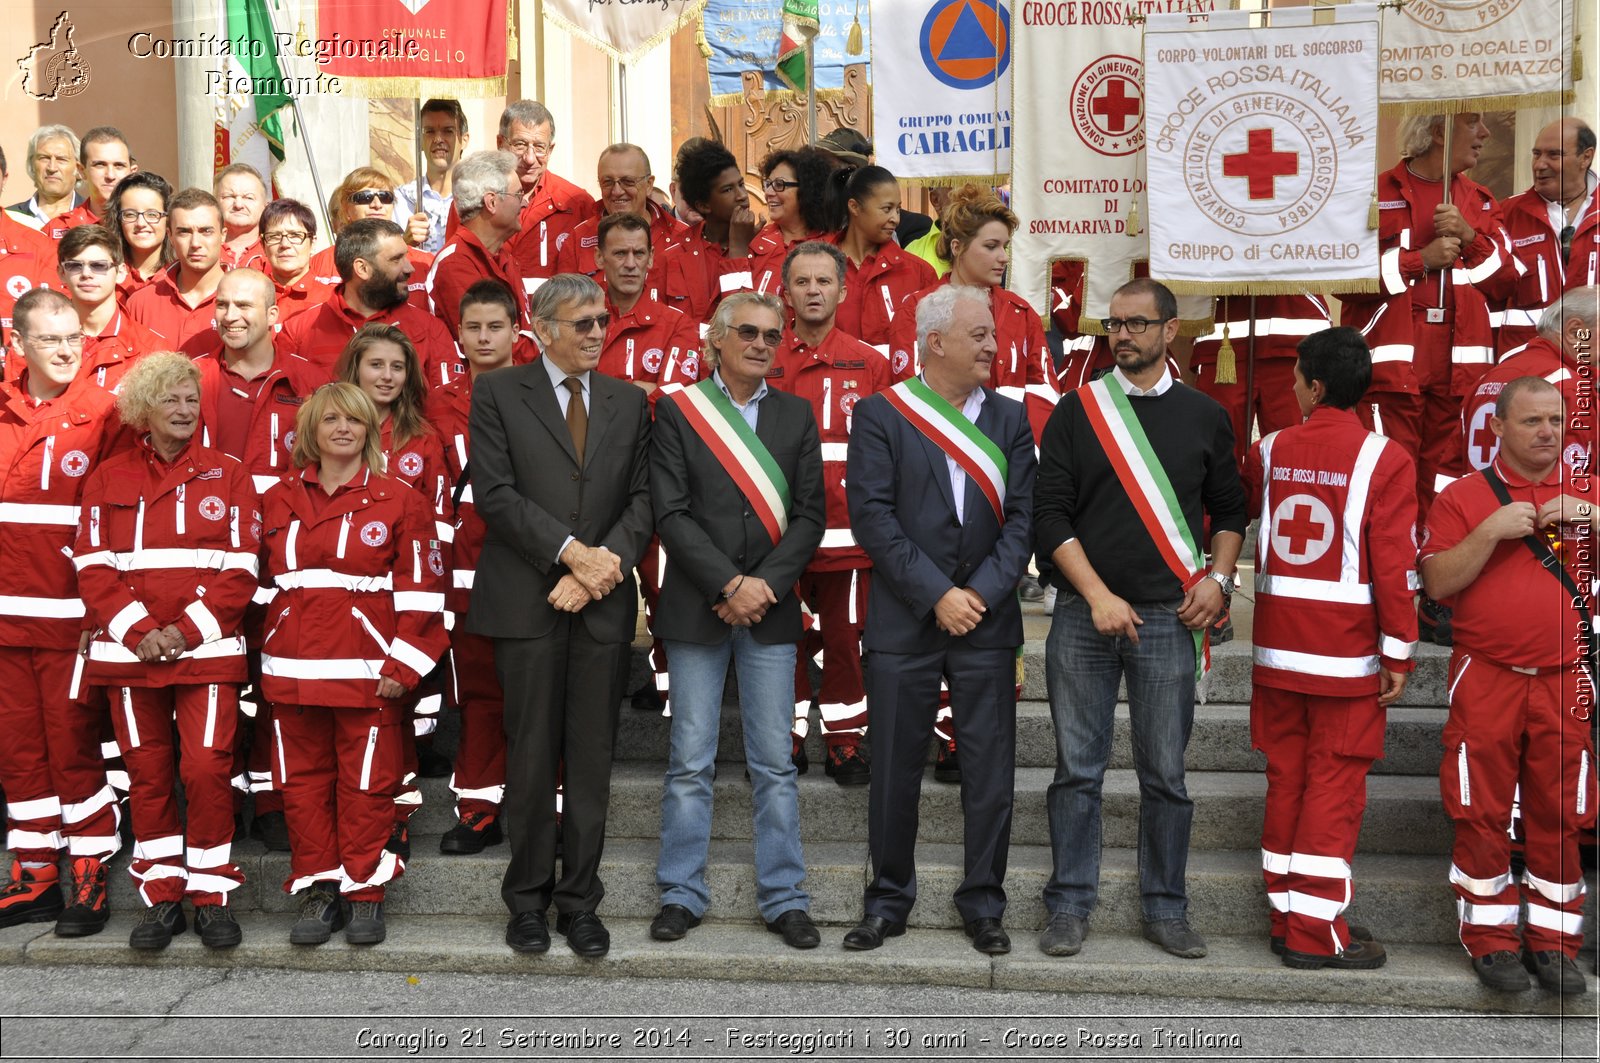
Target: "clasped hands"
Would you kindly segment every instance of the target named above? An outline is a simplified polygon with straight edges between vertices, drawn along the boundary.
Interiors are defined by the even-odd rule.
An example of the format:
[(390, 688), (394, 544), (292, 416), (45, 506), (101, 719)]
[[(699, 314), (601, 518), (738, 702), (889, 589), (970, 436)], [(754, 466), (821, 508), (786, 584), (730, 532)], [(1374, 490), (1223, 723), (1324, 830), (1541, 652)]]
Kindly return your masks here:
[(135, 648), (136, 655), (141, 662), (152, 662), (164, 660), (174, 660), (188, 648), (187, 641), (174, 624), (154, 630), (146, 634)]
[(764, 579), (750, 575), (739, 575), (730, 580), (723, 588), (724, 598), (713, 606), (714, 612), (725, 623), (735, 626), (751, 626), (761, 621), (770, 607), (777, 603), (777, 599)]
[(589, 547), (575, 540), (561, 553), (560, 561), (570, 569), (559, 580), (546, 600), (558, 610), (577, 613), (592, 601), (597, 601), (621, 583), (624, 577), (619, 557), (605, 547)]
[(1442, 204), (1435, 210), (1434, 219), (1435, 238), (1421, 249), (1420, 254), (1426, 268), (1440, 270), (1451, 267), (1460, 256), (1462, 249), (1470, 245), (1476, 238), (1476, 233), (1453, 204)]
[(965, 587), (951, 587), (933, 606), (937, 626), (948, 634), (959, 637), (968, 634), (978, 626), (987, 610), (987, 604), (977, 592)]

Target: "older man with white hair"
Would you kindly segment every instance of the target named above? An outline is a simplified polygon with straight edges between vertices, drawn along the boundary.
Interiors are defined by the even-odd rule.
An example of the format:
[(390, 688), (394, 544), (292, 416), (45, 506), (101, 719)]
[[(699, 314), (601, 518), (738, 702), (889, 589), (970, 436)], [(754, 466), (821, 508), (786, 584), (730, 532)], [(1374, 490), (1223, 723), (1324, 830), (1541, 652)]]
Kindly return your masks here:
[(455, 208), (462, 222), (434, 259), (426, 282), (434, 312), (459, 342), (459, 306), (462, 297), (473, 284), (484, 279), (500, 280), (517, 294), (521, 319), (527, 320), (527, 306), (514, 257), (506, 244), (517, 231), (526, 196), (517, 175), (517, 158), (507, 151), (479, 151), (466, 156), (451, 172)]

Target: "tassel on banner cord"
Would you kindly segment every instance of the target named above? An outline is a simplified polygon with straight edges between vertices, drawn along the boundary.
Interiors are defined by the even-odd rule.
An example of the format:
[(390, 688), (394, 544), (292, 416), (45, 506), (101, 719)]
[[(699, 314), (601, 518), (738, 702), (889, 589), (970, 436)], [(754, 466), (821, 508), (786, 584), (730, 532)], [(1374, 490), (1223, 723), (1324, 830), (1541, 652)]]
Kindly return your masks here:
[(519, 43), (516, 25), (516, 0), (508, 0), (507, 15), (507, 55), (514, 57), (519, 54)]
[(1573, 53), (1571, 62), (1572, 78), (1575, 83), (1583, 80), (1583, 54), (1581, 45), (1582, 39), (1582, 33), (1575, 33), (1573, 44)]
[(695, 42), (699, 50), (704, 58), (709, 59), (712, 57), (713, 53), (705, 34), (704, 25), (703, 20), (695, 33)]
[(307, 50), (308, 42), (308, 34), (305, 20), (301, 18), (298, 23), (296, 35), (296, 53), (299, 54)]
[(1378, 230), (1380, 226), (1380, 204), (1375, 190), (1369, 201), (1369, 208), (1367, 222), (1367, 229), (1374, 231)]
[(1215, 366), (1214, 383), (1219, 384), (1234, 384), (1238, 382), (1235, 350), (1231, 342), (1228, 325), (1224, 323), (1221, 343), (1218, 349)]
[(1131, 199), (1126, 219), (1126, 235), (1130, 237), (1138, 237), (1142, 232), (1142, 226), (1138, 206), (1138, 201), (1136, 196)]
[(853, 21), (848, 33), (846, 48), (847, 54), (853, 56), (861, 55), (863, 51), (863, 33), (859, 19), (860, 0), (856, 1)]

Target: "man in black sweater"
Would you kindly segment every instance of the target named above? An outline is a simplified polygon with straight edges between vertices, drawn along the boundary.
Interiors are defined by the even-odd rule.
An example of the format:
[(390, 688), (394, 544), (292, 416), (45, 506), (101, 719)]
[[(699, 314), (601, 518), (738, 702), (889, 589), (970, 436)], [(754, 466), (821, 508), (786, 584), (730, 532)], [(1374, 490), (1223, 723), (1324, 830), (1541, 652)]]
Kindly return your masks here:
[[(1047, 679), (1058, 750), (1057, 772), (1047, 794), (1054, 868), (1044, 896), (1049, 916), (1039, 947), (1050, 956), (1078, 953), (1097, 897), (1101, 846), (1101, 788), (1110, 751), (1119, 680), (1127, 681), (1135, 766), (1140, 785), (1140, 887), (1145, 937), (1174, 955), (1191, 959), (1206, 955), (1205, 941), (1188, 925), (1185, 875), (1193, 808), (1184, 783), (1184, 759), (1204, 651), (1203, 638), (1229, 592), (1248, 517), (1228, 417), (1219, 403), (1171, 378), (1165, 355), (1179, 328), (1175, 296), (1162, 284), (1141, 277), (1117, 290), (1104, 323), (1118, 367), (1110, 374), (1062, 397), (1044, 432), (1035, 492), (1035, 524), (1040, 570), (1060, 591), (1047, 644)], [(1208, 570), (1201, 545), (1204, 516), (1210, 517), (1212, 562)]]

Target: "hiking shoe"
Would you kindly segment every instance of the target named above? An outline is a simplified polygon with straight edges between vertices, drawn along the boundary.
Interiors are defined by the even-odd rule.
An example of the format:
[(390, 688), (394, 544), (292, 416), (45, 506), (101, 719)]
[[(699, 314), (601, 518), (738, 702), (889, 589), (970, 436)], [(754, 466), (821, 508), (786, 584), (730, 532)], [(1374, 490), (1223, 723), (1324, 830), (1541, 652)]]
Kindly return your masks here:
[(858, 743), (850, 742), (828, 746), (825, 773), (841, 786), (856, 786), (867, 785), (870, 781), (870, 764), (861, 751)]
[(13, 860), (9, 880), (0, 890), (0, 928), (31, 922), (48, 922), (56, 920), (63, 910), (64, 904), (59, 882), (59, 867), (53, 863), (44, 867), (32, 868), (23, 867), (20, 861)]
[(103, 861), (95, 857), (82, 857), (72, 860), (72, 880), (71, 901), (56, 920), (55, 935), (63, 937), (89, 936), (97, 933), (105, 927), (110, 915), (107, 894), (107, 872)]
[(1432, 642), (1438, 646), (1449, 647), (1453, 646), (1453, 610), (1424, 595), (1419, 600), (1418, 608), (1419, 640), (1423, 642)]
[(409, 861), (411, 854), (411, 848), (408, 827), (406, 823), (400, 822), (394, 822), (391, 834), (384, 847), (388, 851), (394, 853), (403, 861)]
[(960, 765), (954, 738), (940, 742), (936, 759), (934, 776), (937, 781), (947, 783), (960, 783), (962, 778)]
[(144, 908), (130, 933), (129, 944), (132, 948), (146, 950), (159, 950), (167, 947), (175, 935), (183, 933), (187, 928), (181, 901), (166, 901)]
[(1217, 646), (1232, 641), (1234, 637), (1234, 629), (1231, 618), (1231, 596), (1226, 596), (1223, 608), (1216, 621), (1211, 624), (1208, 630), (1210, 645)]
[[(1374, 940), (1371, 932), (1368, 928), (1354, 924), (1347, 924), (1348, 933), (1352, 941), (1370, 942)], [(1270, 939), (1270, 949), (1273, 954), (1281, 957), (1287, 952), (1286, 941), (1284, 937), (1273, 935)]]
[(348, 924), (345, 928), (345, 940), (349, 945), (371, 945), (384, 942), (386, 935), (382, 901), (354, 901), (351, 906), (351, 913)]
[(331, 884), (318, 883), (312, 886), (303, 896), (299, 919), (291, 928), (290, 937), (291, 944), (304, 945), (319, 945), (327, 942), (333, 932), (343, 928), (349, 917), (348, 909)]
[(485, 847), (503, 842), (503, 831), (496, 814), (481, 812), (469, 812), (441, 837), (440, 852), (446, 854), (474, 854), (482, 852)]
[(1562, 952), (1553, 950), (1536, 952), (1523, 949), (1522, 962), (1527, 971), (1536, 976), (1540, 985), (1547, 990), (1563, 995), (1573, 995), (1586, 993), (1585, 977), (1573, 959)]
[(807, 773), (809, 766), (809, 762), (803, 739), (795, 738), (792, 742), (792, 759), (798, 775), (803, 775)]
[(1363, 940), (1353, 937), (1343, 952), (1328, 955), (1286, 950), (1282, 958), (1284, 965), (1294, 969), (1307, 970), (1317, 970), (1325, 967), (1340, 970), (1369, 970), (1382, 967), (1387, 959), (1386, 952), (1382, 944), (1370, 939)]
[(1069, 913), (1059, 912), (1051, 915), (1039, 939), (1038, 945), (1041, 951), (1051, 956), (1072, 956), (1080, 952), (1087, 933), (1087, 919)]
[(1184, 916), (1144, 923), (1143, 934), (1147, 940), (1157, 944), (1169, 953), (1180, 958), (1193, 959), (1201, 958), (1207, 955), (1207, 947), (1202, 937), (1192, 929)]
[(209, 905), (196, 905), (194, 923), (196, 931), (205, 947), (217, 949), (237, 946), (242, 940), (242, 931), (229, 906), (223, 904)]
[(1483, 985), (1500, 992), (1520, 992), (1532, 987), (1528, 972), (1524, 970), (1516, 953), (1508, 950), (1500, 950), (1472, 959), (1472, 967)]

